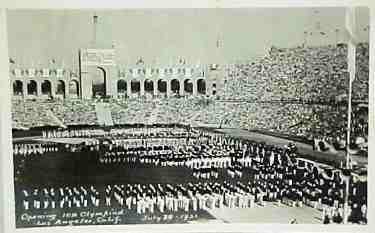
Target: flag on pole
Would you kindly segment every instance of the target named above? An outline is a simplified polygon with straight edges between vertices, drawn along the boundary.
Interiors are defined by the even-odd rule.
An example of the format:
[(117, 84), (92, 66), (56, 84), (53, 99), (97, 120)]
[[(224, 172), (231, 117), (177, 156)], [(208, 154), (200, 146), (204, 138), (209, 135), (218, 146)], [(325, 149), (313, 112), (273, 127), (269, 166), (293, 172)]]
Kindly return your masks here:
[(354, 7), (348, 7), (347, 9), (346, 7), (345, 18), (345, 31), (346, 37), (350, 40), (355, 44), (357, 43), (357, 36), (356, 17), (356, 8)]
[(348, 70), (350, 78), (350, 81), (353, 82), (355, 78), (355, 73), (356, 67), (355, 69), (356, 59), (356, 45), (357, 41), (356, 32), (356, 19), (355, 8), (353, 7), (349, 7), (346, 9), (345, 22), (345, 29), (347, 39), (348, 49), (347, 57), (348, 65)]
[(348, 47), (348, 52), (347, 57), (348, 65), (348, 69), (350, 80), (350, 82), (353, 82), (355, 78), (356, 68), (356, 48), (355, 44), (350, 41), (349, 40)]
[[(349, 86), (348, 109), (348, 121), (346, 145), (346, 168), (351, 170), (351, 166), (350, 151), (349, 153), (350, 148), (351, 130), (351, 115), (352, 109), (351, 105), (352, 83), (355, 78), (355, 71), (356, 45), (357, 41), (356, 37), (355, 8), (346, 8), (345, 23), (345, 33), (347, 37), (348, 51), (348, 72), (350, 76)], [(344, 211), (343, 222), (346, 223), (348, 222), (348, 205), (349, 181), (347, 178), (346, 183), (345, 190), (344, 207)]]

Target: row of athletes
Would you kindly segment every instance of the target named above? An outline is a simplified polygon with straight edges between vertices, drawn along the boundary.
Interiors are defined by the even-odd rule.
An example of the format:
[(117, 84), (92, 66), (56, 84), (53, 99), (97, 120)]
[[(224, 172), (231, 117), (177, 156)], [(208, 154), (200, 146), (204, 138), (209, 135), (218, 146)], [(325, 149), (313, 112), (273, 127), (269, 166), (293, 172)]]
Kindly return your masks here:
[(143, 147), (131, 150), (120, 147), (112, 147), (112, 150), (108, 151), (104, 151), (100, 157), (99, 161), (106, 164), (117, 163), (140, 162), (138, 163), (152, 164), (158, 166), (185, 166), (193, 168), (198, 168), (201, 166), (210, 166), (221, 167), (221, 168), (229, 166), (234, 159), (239, 161), (245, 166), (250, 166), (252, 158), (254, 158), (263, 162), (272, 164), (275, 163), (284, 163), (290, 159), (289, 155), (293, 155), (285, 149), (279, 148), (268, 148), (261, 144), (243, 144), (243, 146), (215, 144), (213, 143), (208, 145), (203, 144), (199, 145), (191, 145), (173, 146), (166, 149), (158, 149)]
[(58, 152), (61, 146), (56, 145), (58, 144), (52, 143), (47, 143), (27, 144), (29, 143), (21, 144), (15, 143), (13, 146), (13, 154), (17, 156), (22, 156), (26, 157), (27, 156), (40, 155), (44, 154), (48, 152)]
[[(155, 209), (162, 213), (170, 211), (174, 212), (181, 211), (197, 211), (201, 209), (225, 208), (251, 208), (258, 204), (263, 207), (268, 202), (274, 202), (279, 205), (283, 204), (300, 207), (304, 204), (316, 207), (320, 202), (316, 199), (304, 197), (305, 192), (300, 192), (296, 187), (289, 187), (285, 183), (285, 188), (279, 189), (277, 183), (281, 181), (271, 182), (267, 179), (244, 183), (242, 182), (231, 183), (227, 182), (219, 183), (215, 182), (201, 183), (189, 183), (185, 185), (157, 184), (152, 184), (144, 185), (138, 184), (116, 185), (107, 185), (103, 192), (98, 192), (92, 185), (88, 188), (80, 187), (67, 187), (57, 189), (57, 193), (53, 188), (49, 189), (45, 188), (40, 191), (36, 189), (29, 194), (27, 190), (23, 190), (24, 197), (23, 206), (25, 210), (33, 209), (63, 208), (108, 207), (120, 207), (135, 211), (139, 214), (153, 214)], [(335, 205), (330, 206), (328, 203), (324, 203), (321, 207), (323, 211), (322, 214), (324, 218), (336, 216), (343, 216), (343, 204)], [(354, 210), (349, 209), (350, 213), (358, 215), (358, 202), (353, 205)], [(360, 211), (366, 215), (366, 206), (362, 204)]]
[[(229, 166), (231, 161), (231, 157), (229, 156), (216, 157), (212, 156), (205, 156), (197, 154), (188, 153), (188, 154), (183, 153), (155, 152), (146, 154), (141, 152), (134, 152), (129, 151), (125, 152), (105, 152), (104, 155), (99, 157), (99, 162), (103, 164), (135, 163), (146, 164), (155, 166), (170, 167), (188, 167), (193, 169), (207, 166), (211, 166), (223, 168)], [(250, 161), (250, 158), (245, 159)]]
[(180, 128), (171, 128), (160, 127), (156, 128), (115, 128), (108, 131), (105, 131), (101, 129), (84, 129), (48, 130), (42, 130), (42, 138), (69, 138), (84, 137), (88, 138), (103, 137), (111, 137), (132, 138), (149, 138), (172, 137), (186, 137), (189, 135), (194, 135), (195, 131), (191, 131), (186, 129)]
[(53, 188), (55, 187), (30, 189), (28, 188), (21, 188), (20, 190), (22, 197), (22, 206), (24, 210), (36, 209), (61, 208), (84, 207), (90, 207), (99, 206), (100, 200), (100, 195), (98, 190), (92, 185), (88, 187), (82, 186), (77, 187), (75, 186), (71, 187), (69, 186), (61, 187)]
[[(187, 211), (191, 210), (195, 211), (208, 207), (213, 208), (217, 207), (220, 208), (226, 206), (230, 208), (246, 208), (255, 206), (255, 201), (264, 206), (266, 200), (271, 201), (275, 200), (277, 194), (273, 192), (264, 192), (262, 189), (264, 182), (259, 181), (254, 183), (243, 183), (239, 182), (235, 183), (226, 182), (220, 183), (214, 182), (179, 184), (147, 184), (107, 185), (102, 193), (92, 186), (86, 188), (82, 186), (78, 187), (68, 187), (55, 189), (51, 188), (36, 189), (28, 191), (23, 188), (23, 206), (24, 210), (34, 209), (65, 208), (98, 207), (104, 206), (109, 207), (114, 207), (121, 206), (130, 209), (137, 209), (137, 212), (144, 214), (146, 209), (152, 213), (155, 206), (161, 213), (166, 209), (176, 211), (180, 209)], [(274, 189), (269, 190), (276, 191)]]
[(96, 129), (68, 129), (64, 130), (58, 129), (60, 130), (43, 130), (42, 133), (42, 137), (45, 138), (67, 138), (84, 137), (89, 138), (93, 137), (104, 136), (107, 134), (104, 130)]
[[(289, 199), (296, 201), (303, 201), (311, 205), (316, 208), (323, 206), (337, 206), (343, 203), (344, 184), (342, 179), (332, 178), (327, 177), (320, 174), (316, 177), (315, 173), (309, 171), (305, 169), (300, 169), (297, 167), (286, 167), (279, 165), (271, 167), (265, 166), (258, 164), (248, 176), (253, 175), (254, 185), (267, 193), (280, 193), (275, 197), (284, 197), (285, 193)], [(356, 182), (352, 182), (350, 188), (350, 201), (360, 204), (365, 204), (367, 203), (366, 199), (360, 199), (366, 196), (365, 194), (366, 190), (363, 184)], [(51, 192), (51, 196), (61, 197), (65, 195), (59, 189), (60, 193)], [(74, 194), (71, 191), (67, 194)], [(25, 197), (30, 197), (29, 195), (25, 195)], [(86, 196), (87, 192), (83, 191)], [(36, 197), (40, 197), (37, 194)], [(275, 195), (271, 195), (272, 198)], [(33, 196), (35, 197), (35, 192)]]
[[(156, 142), (155, 140), (151, 139), (144, 138), (140, 141), (135, 141), (124, 139), (120, 137), (107, 137), (101, 140), (99, 151), (116, 152), (114, 153), (132, 150), (135, 146), (135, 151), (146, 151), (152, 153), (155, 149), (152, 147), (159, 146), (168, 145), (172, 145), (178, 149), (191, 150), (191, 146), (195, 146), (194, 150), (199, 152), (204, 153), (204, 151), (209, 151), (212, 153), (217, 153), (221, 152), (224, 147), (226, 151), (227, 150), (243, 150), (253, 154), (256, 153), (266, 153), (268, 150), (270, 153), (283, 151), (285, 148), (276, 147), (268, 146), (263, 143), (259, 143), (251, 141), (245, 141), (241, 139), (237, 139), (225, 136), (224, 135), (218, 136), (215, 134), (210, 134), (206, 134), (202, 134), (198, 137), (192, 137), (176, 138), (176, 143), (171, 143), (167, 139), (160, 139)], [(133, 144), (132, 146), (131, 142), (141, 142)], [(219, 147), (221, 148), (214, 148)]]
[(13, 152), (14, 158), (23, 157), (27, 159), (50, 153), (61, 152), (79, 152), (83, 150), (96, 151), (100, 151), (100, 141), (95, 139), (88, 139), (81, 144), (58, 143), (53, 142), (39, 143), (13, 143)]

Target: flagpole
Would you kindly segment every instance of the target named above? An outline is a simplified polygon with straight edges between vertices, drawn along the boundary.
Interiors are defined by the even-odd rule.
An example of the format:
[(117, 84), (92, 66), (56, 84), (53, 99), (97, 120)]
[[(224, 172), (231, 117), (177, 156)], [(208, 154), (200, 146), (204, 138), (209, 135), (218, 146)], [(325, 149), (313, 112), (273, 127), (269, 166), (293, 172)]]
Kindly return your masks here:
[[(348, 204), (349, 194), (350, 171), (351, 167), (350, 160), (350, 149), (351, 129), (352, 107), (352, 84), (355, 79), (355, 61), (356, 49), (355, 47), (356, 45), (351, 39), (348, 44), (348, 68), (349, 74), (348, 107), (347, 127), (346, 150), (346, 173), (348, 173), (349, 174), (345, 174), (346, 180), (345, 194), (344, 201), (344, 216), (343, 221), (345, 225), (348, 221), (348, 214), (349, 208)], [(354, 56), (354, 61), (353, 59)]]
[[(351, 72), (349, 72), (349, 85), (348, 104), (348, 108), (347, 129), (346, 150), (346, 170), (349, 171), (350, 167), (350, 146), (351, 126), (351, 122), (352, 102), (352, 78), (351, 76), (356, 74), (351, 74)], [(350, 174), (346, 174), (345, 178), (346, 180), (345, 188), (344, 205), (344, 213), (343, 220), (344, 224), (348, 224), (348, 213), (349, 207), (348, 203), (349, 199), (349, 190)]]
[(355, 18), (356, 20), (355, 8), (347, 8), (346, 11), (345, 22), (346, 30), (346, 34), (348, 37), (347, 50), (348, 54), (347, 58), (348, 64), (349, 77), (348, 104), (347, 133), (346, 144), (346, 162), (345, 177), (346, 183), (344, 200), (344, 204), (343, 223), (346, 224), (348, 223), (349, 213), (349, 206), (348, 201), (349, 203), (350, 177), (351, 173), (350, 172), (351, 167), (350, 160), (350, 146), (351, 132), (352, 94), (352, 84), (355, 79), (356, 71), (356, 47), (357, 43), (356, 32), (356, 23)]
[[(346, 168), (348, 169), (351, 167), (349, 166), (350, 160), (350, 144), (351, 126), (351, 121), (352, 103), (352, 78), (350, 77), (349, 80), (349, 89), (348, 102), (348, 106), (347, 131), (347, 142), (346, 149), (347, 147), (346, 154)], [(351, 76), (355, 74), (348, 73)]]

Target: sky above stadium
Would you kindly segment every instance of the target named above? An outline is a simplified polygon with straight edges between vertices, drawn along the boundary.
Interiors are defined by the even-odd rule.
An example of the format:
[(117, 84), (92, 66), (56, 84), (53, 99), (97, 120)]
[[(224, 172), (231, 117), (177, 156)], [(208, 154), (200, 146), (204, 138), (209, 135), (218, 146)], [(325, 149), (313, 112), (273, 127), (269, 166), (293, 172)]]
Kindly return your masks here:
[[(98, 16), (97, 37), (97, 47), (109, 48), (114, 44), (116, 51), (116, 62), (122, 66), (128, 64), (135, 64), (138, 58), (142, 57), (146, 64), (165, 64), (176, 63), (180, 57), (184, 57), (187, 63), (210, 63), (216, 61), (230, 63), (237, 61), (251, 60), (264, 54), (272, 45), (278, 47), (294, 47), (302, 44), (306, 38), (308, 45), (334, 44), (343, 40), (343, 30), (345, 26), (345, 8), (252, 8), (247, 9), (141, 9), (102, 11), (58, 10), (8, 10), (8, 32), (9, 54), (18, 66), (44, 66), (49, 64), (53, 58), (58, 65), (64, 63), (66, 67), (77, 64), (79, 48), (90, 48), (93, 40), (93, 16), (95, 12)], [(365, 28), (369, 23), (369, 12), (367, 8), (362, 8), (357, 10), (356, 22), (358, 30), (358, 36), (361, 41), (368, 41), (368, 32)], [(217, 41), (220, 37), (220, 51), (217, 50)], [(340, 30), (337, 34), (336, 29)]]

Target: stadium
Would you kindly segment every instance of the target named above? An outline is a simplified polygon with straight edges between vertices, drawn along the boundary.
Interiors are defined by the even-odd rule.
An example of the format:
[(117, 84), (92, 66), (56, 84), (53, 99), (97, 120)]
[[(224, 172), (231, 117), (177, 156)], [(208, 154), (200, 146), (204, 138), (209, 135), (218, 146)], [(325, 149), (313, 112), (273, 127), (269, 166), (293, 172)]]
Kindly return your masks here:
[[(285, 47), (268, 46), (262, 55), (239, 61), (229, 62), (224, 59), (225, 36), (216, 30), (207, 62), (190, 61), (182, 56), (160, 65), (138, 54), (133, 61), (121, 64), (122, 50), (119, 42), (106, 46), (100, 44), (102, 21), (108, 13), (88, 13), (93, 40), (74, 51), (73, 64), (65, 65), (60, 58), (49, 57), (47, 64), (26, 64), (14, 55), (9, 59), (12, 96), (12, 118), (16, 224), (19, 228), (30, 227), (85, 225), (199, 223), (291, 223), (314, 224), (367, 224), (367, 168), (369, 65), (368, 19), (345, 25), (345, 21), (367, 9), (339, 9), (342, 29), (325, 27), (324, 10), (305, 9), (312, 17), (310, 30), (301, 29), (302, 39), (298, 45)], [(308, 44), (311, 37), (321, 42)], [(20, 17), (17, 12), (9, 20)]]

